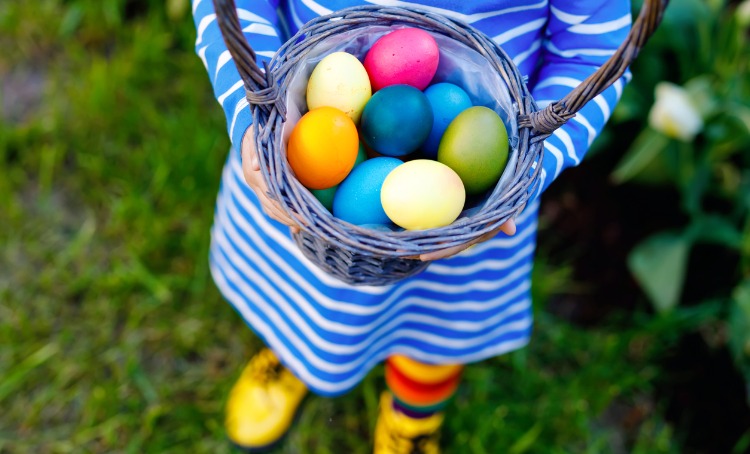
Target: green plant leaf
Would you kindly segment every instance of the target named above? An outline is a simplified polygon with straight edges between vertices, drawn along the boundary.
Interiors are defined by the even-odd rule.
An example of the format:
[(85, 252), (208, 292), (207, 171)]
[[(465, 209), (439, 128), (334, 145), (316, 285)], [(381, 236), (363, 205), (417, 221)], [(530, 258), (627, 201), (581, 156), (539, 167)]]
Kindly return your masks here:
[(55, 344), (49, 344), (45, 345), (21, 361), (16, 365), (6, 372), (0, 381), (0, 403), (8, 396), (17, 391), (23, 386), (25, 378), (35, 369), (49, 360), (60, 351), (59, 347)]
[(182, 19), (190, 9), (190, 2), (187, 0), (167, 0), (166, 5), (167, 16), (173, 21), (178, 21)]
[(743, 235), (732, 223), (729, 219), (716, 215), (700, 215), (693, 220), (689, 226), (686, 234), (691, 241), (707, 242), (724, 246), (734, 249), (741, 249), (743, 241)]
[(631, 251), (628, 260), (629, 268), (653, 304), (656, 310), (661, 313), (668, 312), (676, 306), (683, 286), (691, 243), (686, 235), (679, 234), (672, 232), (663, 232), (650, 237), (639, 244)]
[(714, 89), (714, 75), (703, 74), (686, 82), (683, 87), (688, 93), (694, 104), (698, 109), (704, 119), (705, 119), (715, 114), (719, 106), (718, 99)]
[(628, 84), (623, 91), (621, 98), (613, 112), (611, 120), (615, 123), (622, 123), (627, 121), (638, 120), (645, 117), (645, 111), (650, 106), (649, 101), (651, 100), (646, 100), (644, 94), (639, 90)]
[(744, 372), (746, 378), (750, 383), (750, 277), (738, 285), (735, 289), (732, 296), (732, 307), (729, 316), (729, 324), (730, 330), (729, 345), (738, 368)]
[(623, 158), (612, 173), (611, 178), (614, 183), (619, 184), (631, 179), (640, 172), (659, 155), (669, 142), (669, 138), (650, 128), (645, 128), (635, 140)]
[(542, 431), (542, 425), (538, 422), (534, 425), (515, 442), (510, 448), (508, 452), (514, 454), (519, 454), (523, 453), (527, 451), (532, 447)]
[(750, 134), (750, 108), (744, 105), (737, 103), (732, 103), (729, 107), (727, 114), (733, 117), (738, 120), (738, 122), (744, 126), (746, 134)]
[(679, 178), (682, 195), (682, 203), (685, 210), (690, 216), (698, 216), (702, 211), (702, 202), (705, 194), (710, 186), (713, 169), (710, 162), (701, 155), (697, 157), (691, 144), (683, 143), (678, 143), (678, 152), (676, 156), (679, 168)]
[(80, 4), (74, 4), (69, 7), (63, 16), (60, 24), (59, 31), (60, 37), (69, 38), (79, 28), (84, 16), (84, 12)]

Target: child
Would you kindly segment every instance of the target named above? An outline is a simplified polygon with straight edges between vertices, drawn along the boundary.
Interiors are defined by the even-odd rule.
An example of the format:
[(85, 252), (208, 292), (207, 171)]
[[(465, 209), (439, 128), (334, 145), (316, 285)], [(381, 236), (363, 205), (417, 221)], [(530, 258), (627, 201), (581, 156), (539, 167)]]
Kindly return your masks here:
[[(338, 396), (352, 389), (378, 362), (385, 361), (387, 392), (383, 392), (374, 443), (376, 453), (438, 452), (437, 434), (443, 417), (442, 409), (459, 384), (462, 366), (526, 346), (532, 327), (530, 281), (536, 234), (538, 203), (536, 199), (498, 235), (464, 252), (459, 248), (422, 257), (425, 261), (440, 258), (423, 272), (393, 285), (378, 287), (350, 286), (324, 273), (302, 255), (289, 235), (297, 227), (275, 203), (267, 198), (252, 140), (252, 120), (241, 80), (227, 50), (216, 21), (212, 0), (194, 0), (193, 8), (197, 31), (196, 50), (208, 71), (217, 99), (226, 112), (228, 130), (233, 146), (225, 166), (212, 235), (210, 266), (218, 288), (268, 346), (251, 360), (230, 394), (226, 420), (228, 435), (235, 444), (248, 449), (265, 448), (279, 440), (288, 429), (297, 408), (308, 389), (322, 396)], [(309, 19), (346, 7), (367, 3), (421, 7), (471, 24), (500, 44), (528, 79), (533, 96), (540, 106), (563, 97), (609, 58), (626, 37), (631, 21), (629, 0), (579, 2), (560, 0), (480, 0), (469, 2), (453, 0), (376, 1), (332, 0), (236, 0), (241, 27), (260, 60), (269, 59), (284, 41)], [(579, 114), (546, 140), (540, 193), (567, 167), (578, 164), (617, 103), (627, 77), (622, 78), (581, 110)]]

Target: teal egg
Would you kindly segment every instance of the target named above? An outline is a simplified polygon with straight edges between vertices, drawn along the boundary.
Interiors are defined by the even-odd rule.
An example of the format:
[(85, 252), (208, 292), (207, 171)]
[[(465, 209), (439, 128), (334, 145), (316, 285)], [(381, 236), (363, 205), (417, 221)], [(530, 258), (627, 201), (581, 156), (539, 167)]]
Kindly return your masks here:
[(416, 88), (408, 85), (392, 85), (379, 90), (373, 95), (365, 106), (361, 119), (361, 137), (368, 147), (380, 154), (386, 156), (403, 156), (413, 152), (420, 148), (427, 138), (433, 125), (433, 114), (431, 105), (425, 94)]
[(355, 225), (372, 224), (389, 224), (390, 220), (386, 214), (382, 206), (380, 194), (383, 182), (391, 171), (403, 163), (400, 159), (390, 157), (376, 157), (365, 161), (354, 168), (345, 179), (339, 185), (334, 196), (333, 205), (333, 216)]

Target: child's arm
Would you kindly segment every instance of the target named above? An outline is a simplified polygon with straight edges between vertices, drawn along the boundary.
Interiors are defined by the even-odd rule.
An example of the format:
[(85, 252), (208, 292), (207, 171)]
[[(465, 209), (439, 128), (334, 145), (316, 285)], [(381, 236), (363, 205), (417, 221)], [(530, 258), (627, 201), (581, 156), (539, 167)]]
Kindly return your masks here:
[[(291, 227), (293, 232), (299, 230), (295, 222), (280, 208), (276, 202), (267, 196), (267, 187), (261, 174), (251, 132), (252, 117), (245, 93), (244, 84), (227, 48), (217, 22), (214, 8), (213, 0), (193, 0), (193, 14), (197, 32), (196, 51), (206, 67), (215, 95), (225, 112), (229, 136), (234, 149), (241, 152), (243, 172), (246, 181), (256, 194), (264, 210), (270, 217)], [(260, 66), (262, 60), (269, 60), (282, 44), (279, 20), (276, 11), (280, 0), (236, 0), (237, 12), (241, 27), (248, 42), (255, 52)]]
[[(601, 0), (579, 1), (551, 0), (542, 65), (532, 95), (542, 109), (551, 102), (561, 99), (606, 61), (625, 39), (630, 29), (631, 20), (629, 0)], [(545, 151), (541, 176), (540, 193), (565, 169), (578, 164), (610, 116), (630, 75), (628, 71), (623, 77), (586, 105), (570, 120), (546, 139), (544, 146)]]
[[(242, 80), (231, 58), (220, 31), (215, 14), (213, 0), (193, 0), (192, 4), (197, 36), (196, 41), (196, 52), (206, 67), (216, 98), (225, 111), (229, 136), (235, 149), (241, 150), (242, 139), (252, 120)], [(257, 54), (259, 63), (270, 58), (282, 44), (280, 28), (276, 11), (280, 0), (236, 0), (238, 16), (246, 38)]]

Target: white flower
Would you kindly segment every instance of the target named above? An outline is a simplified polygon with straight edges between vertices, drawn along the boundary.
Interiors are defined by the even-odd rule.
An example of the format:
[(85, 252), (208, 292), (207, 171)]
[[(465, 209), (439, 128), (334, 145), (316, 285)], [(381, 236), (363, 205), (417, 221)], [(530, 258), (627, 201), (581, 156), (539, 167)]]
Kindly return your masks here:
[(655, 101), (649, 114), (649, 125), (654, 129), (670, 137), (687, 142), (691, 142), (703, 127), (703, 120), (699, 110), (693, 103), (688, 93), (680, 86), (667, 82), (661, 82), (656, 85), (655, 92)]
[(745, 0), (738, 5), (735, 12), (737, 21), (741, 27), (746, 27), (750, 26), (750, 0)]

